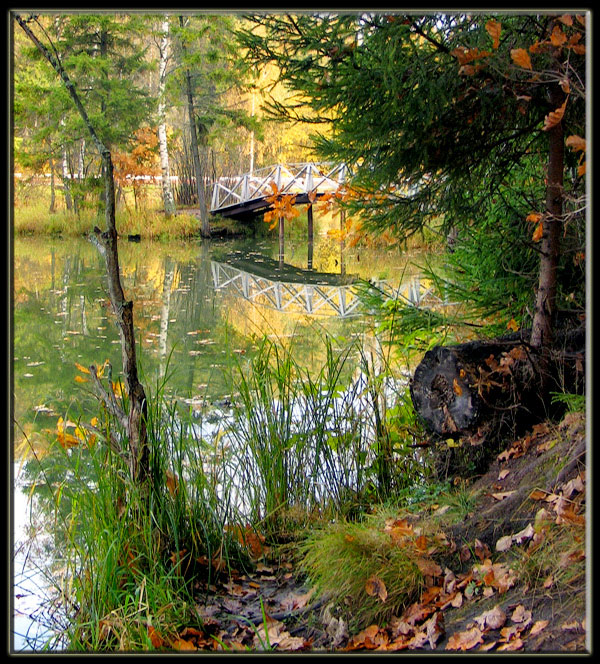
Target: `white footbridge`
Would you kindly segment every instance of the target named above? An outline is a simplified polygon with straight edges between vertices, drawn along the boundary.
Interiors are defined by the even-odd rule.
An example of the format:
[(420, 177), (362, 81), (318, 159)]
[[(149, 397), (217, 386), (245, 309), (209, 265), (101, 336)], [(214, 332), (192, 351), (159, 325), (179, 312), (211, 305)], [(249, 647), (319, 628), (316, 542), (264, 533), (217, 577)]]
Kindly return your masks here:
[(296, 195), (295, 204), (310, 203), (309, 195), (320, 197), (327, 193), (334, 193), (345, 182), (349, 175), (349, 170), (346, 164), (320, 163), (307, 162), (287, 165), (279, 164), (259, 169), (251, 173), (230, 177), (221, 177), (214, 183), (210, 209), (211, 214), (217, 214), (227, 217), (237, 217), (258, 214), (270, 208), (267, 198), (273, 195), (273, 184), (280, 194)]

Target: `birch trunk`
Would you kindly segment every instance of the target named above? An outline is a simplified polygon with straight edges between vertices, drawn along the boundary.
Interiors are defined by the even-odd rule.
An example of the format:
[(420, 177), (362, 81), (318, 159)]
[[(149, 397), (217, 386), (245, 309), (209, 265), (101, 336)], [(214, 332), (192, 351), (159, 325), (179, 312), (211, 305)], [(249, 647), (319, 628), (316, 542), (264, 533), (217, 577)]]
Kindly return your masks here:
[(168, 58), (169, 38), (169, 21), (167, 16), (161, 24), (161, 31), (162, 35), (159, 46), (159, 73), (158, 104), (158, 117), (159, 121), (158, 128), (159, 151), (162, 177), (162, 184), (163, 204), (165, 213), (168, 217), (176, 212), (174, 198), (171, 186), (169, 158), (167, 144), (166, 111), (165, 91), (166, 85), (166, 75)]

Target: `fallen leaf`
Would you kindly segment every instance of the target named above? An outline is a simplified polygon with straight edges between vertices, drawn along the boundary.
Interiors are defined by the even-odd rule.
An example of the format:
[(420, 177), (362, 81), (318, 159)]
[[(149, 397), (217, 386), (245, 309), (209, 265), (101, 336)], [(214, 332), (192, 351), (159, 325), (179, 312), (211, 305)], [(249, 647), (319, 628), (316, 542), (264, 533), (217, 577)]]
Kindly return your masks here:
[(551, 588), (554, 584), (554, 577), (551, 573), (545, 580), (543, 584), (543, 588), (547, 589)]
[(534, 636), (544, 630), (549, 623), (549, 621), (547, 620), (540, 620), (535, 622), (530, 631), (528, 635), (529, 637)]
[(446, 645), (446, 650), (460, 650), (464, 651), (472, 649), (477, 645), (483, 642), (483, 636), (481, 630), (476, 627), (463, 632), (456, 633), (450, 636)]
[(519, 624), (524, 627), (531, 623), (532, 618), (532, 614), (530, 610), (525, 609), (524, 605), (519, 604), (514, 610), (511, 616), (512, 622)]
[(502, 552), (508, 550), (512, 545), (513, 539), (511, 535), (507, 535), (500, 538), (496, 543), (496, 551)]
[(455, 608), (459, 608), (462, 606), (463, 602), (463, 597), (462, 593), (458, 592), (457, 593), (455, 597), (451, 602), (451, 605)]
[(535, 532), (532, 524), (530, 522), (526, 527), (517, 533), (512, 536), (513, 541), (520, 545), (523, 541), (530, 539), (534, 536)]
[(430, 559), (423, 558), (419, 558), (415, 560), (417, 566), (424, 576), (441, 576), (443, 572), (442, 568), (434, 561)]
[(497, 641), (492, 641), (481, 645), (478, 649), (478, 651), (486, 652), (492, 649), (497, 645)]
[(482, 543), (479, 539), (476, 539), (474, 545), (475, 543), (475, 555), (482, 561), (489, 557), (490, 557), (491, 553), (489, 548), (487, 544)]
[(172, 642), (172, 648), (176, 650), (197, 650), (197, 647), (190, 641), (183, 639), (179, 638)]
[(490, 629), (501, 629), (506, 622), (507, 617), (505, 613), (498, 604), (494, 608), (474, 618), (481, 630)]
[(500, 492), (491, 494), (493, 498), (499, 501), (503, 500), (517, 492), (515, 490), (511, 490), (511, 491)]
[(149, 637), (153, 647), (155, 648), (159, 648), (163, 646), (164, 642), (152, 624), (147, 627), (148, 634), (148, 638)]
[(373, 575), (367, 579), (365, 586), (365, 590), (369, 596), (378, 597), (383, 603), (387, 599), (388, 593), (384, 582), (375, 575)]
[(525, 645), (521, 638), (518, 637), (510, 641), (501, 645), (496, 649), (499, 651), (515, 651), (520, 649)]
[(510, 472), (510, 470), (508, 469), (504, 469), (500, 471), (500, 472), (497, 479), (501, 481), (502, 480), (506, 478)]
[(529, 498), (533, 500), (544, 500), (548, 494), (547, 493), (547, 492), (540, 489), (535, 489), (529, 494)]

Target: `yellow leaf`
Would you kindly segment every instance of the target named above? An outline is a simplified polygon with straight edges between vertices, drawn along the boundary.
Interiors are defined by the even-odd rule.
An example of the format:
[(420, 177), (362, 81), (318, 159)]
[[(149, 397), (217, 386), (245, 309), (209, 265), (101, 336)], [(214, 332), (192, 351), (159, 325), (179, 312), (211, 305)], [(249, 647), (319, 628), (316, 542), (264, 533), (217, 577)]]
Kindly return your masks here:
[(79, 383), (84, 383), (88, 382), (88, 379), (83, 377), (84, 376), (76, 375), (74, 378), (75, 381)]
[(572, 26), (573, 22), (572, 18), (569, 14), (565, 14), (558, 18), (564, 25), (568, 26)]
[(83, 373), (88, 374), (90, 373), (89, 369), (80, 364), (76, 362), (75, 361), (75, 365), (77, 369)]
[(498, 49), (501, 30), (501, 23), (497, 21), (493, 20), (489, 20), (486, 24), (486, 29), (488, 33), (493, 39), (493, 48)]
[(179, 482), (177, 476), (169, 470), (166, 470), (166, 482), (169, 493), (173, 497), (175, 496), (178, 490), (178, 486)]
[(80, 439), (70, 434), (59, 431), (57, 434), (57, 438), (59, 442), (63, 448), (68, 449), (77, 446), (81, 443)]
[(579, 177), (580, 177), (586, 174), (586, 162), (583, 162), (579, 167), (578, 165), (577, 173)]
[(532, 212), (526, 217), (526, 221), (530, 222), (537, 223), (542, 219), (542, 215), (541, 214), (536, 212)]
[(458, 396), (462, 396), (462, 389), (458, 382), (456, 378), (454, 378), (453, 383), (453, 389), (454, 393)]
[(532, 70), (531, 60), (529, 55), (525, 49), (520, 48), (518, 49), (511, 49), (511, 57), (513, 61), (516, 65), (526, 69)]
[(532, 242), (536, 242), (540, 241), (543, 235), (543, 222), (540, 222), (534, 231), (533, 235), (532, 236)]
[(507, 328), (515, 332), (518, 331), (519, 327), (518, 323), (516, 322), (514, 318), (511, 318), (511, 319), (507, 325)]

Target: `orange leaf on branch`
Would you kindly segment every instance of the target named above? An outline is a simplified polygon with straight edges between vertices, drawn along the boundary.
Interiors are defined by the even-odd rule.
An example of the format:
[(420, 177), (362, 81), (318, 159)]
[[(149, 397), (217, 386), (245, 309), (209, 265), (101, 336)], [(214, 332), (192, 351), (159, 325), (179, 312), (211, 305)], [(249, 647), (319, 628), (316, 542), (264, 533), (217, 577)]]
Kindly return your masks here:
[(499, 47), (499, 42), (501, 31), (501, 23), (497, 21), (493, 20), (489, 20), (486, 24), (485, 28), (488, 33), (491, 37), (493, 41), (493, 48), (496, 49)]
[(544, 122), (543, 131), (547, 131), (551, 129), (557, 125), (561, 122), (565, 112), (568, 99), (568, 97), (561, 106), (554, 111), (551, 112), (545, 117)]
[(530, 70), (532, 70), (532, 65), (530, 57), (526, 50), (521, 48), (516, 49), (512, 49), (510, 53), (513, 61), (517, 66)]

